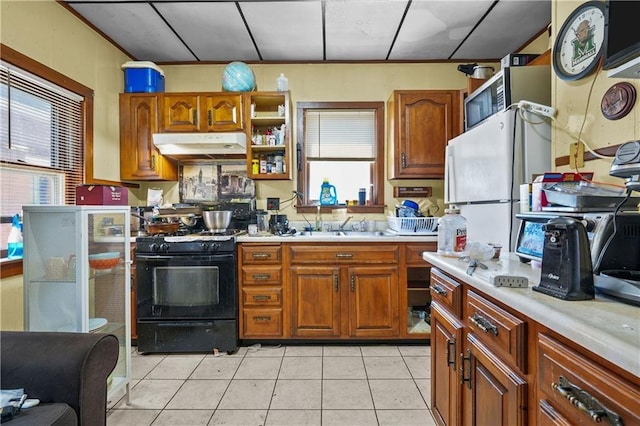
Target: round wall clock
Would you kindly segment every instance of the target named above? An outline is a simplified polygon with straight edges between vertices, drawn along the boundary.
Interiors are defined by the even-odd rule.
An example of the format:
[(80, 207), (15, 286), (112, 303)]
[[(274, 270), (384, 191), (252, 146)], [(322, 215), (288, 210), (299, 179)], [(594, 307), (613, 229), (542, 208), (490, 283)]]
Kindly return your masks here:
[(575, 80), (585, 77), (594, 71), (599, 64), (602, 55), (605, 33), (604, 3), (599, 1), (589, 1), (576, 8), (569, 16), (561, 27), (554, 45), (552, 58), (553, 62), (553, 67), (558, 77), (564, 80)]
[(631, 83), (624, 82), (613, 84), (605, 93), (601, 102), (601, 110), (604, 117), (610, 120), (617, 120), (627, 115), (632, 109), (635, 103), (636, 97), (636, 92), (635, 88)]

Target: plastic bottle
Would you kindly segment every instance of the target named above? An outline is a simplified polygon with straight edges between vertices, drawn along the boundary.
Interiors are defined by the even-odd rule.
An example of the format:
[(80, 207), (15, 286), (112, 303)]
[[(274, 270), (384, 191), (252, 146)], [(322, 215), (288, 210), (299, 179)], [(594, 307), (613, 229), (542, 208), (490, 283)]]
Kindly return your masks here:
[(8, 238), (8, 258), (12, 259), (23, 258), (23, 239), (21, 230), (20, 225), (20, 218), (18, 214), (15, 214), (12, 219), (12, 226)]
[(319, 196), (320, 205), (337, 205), (337, 196), (335, 187), (329, 183), (328, 178), (324, 178), (323, 182), (321, 186), (320, 197)]
[(467, 233), (466, 220), (460, 213), (459, 208), (453, 207), (445, 210), (445, 215), (438, 220), (438, 246), (437, 251), (439, 255), (459, 257), (464, 251), (466, 247), (466, 237)]
[(282, 72), (279, 77), (277, 79), (277, 91), (288, 91), (288, 80), (284, 75)]

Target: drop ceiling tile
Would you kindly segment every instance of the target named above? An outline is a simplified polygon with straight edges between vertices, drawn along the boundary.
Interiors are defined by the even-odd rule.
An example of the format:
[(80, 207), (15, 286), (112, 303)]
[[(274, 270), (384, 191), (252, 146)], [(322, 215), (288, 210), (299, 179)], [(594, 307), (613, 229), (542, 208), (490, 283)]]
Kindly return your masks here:
[(310, 60), (314, 61), (323, 59), (322, 20), (322, 10), (320, 1), (277, 1), (273, 2), (240, 2), (240, 7), (264, 61), (301, 61)]
[(198, 3), (194, 2), (174, 3), (163, 3), (157, 2), (153, 4), (168, 23), (178, 35), (189, 47), (200, 61), (230, 61), (234, 60), (247, 61), (259, 60), (258, 54), (235, 3), (229, 2), (216, 2)]
[(69, 5), (83, 16), (97, 28), (109, 37), (137, 60), (147, 60), (157, 62), (184, 61), (193, 61), (195, 58), (159, 16), (149, 4), (141, 3), (74, 3)]
[(503, 1), (499, 2), (455, 54), (452, 58), (492, 58), (499, 59), (507, 54), (515, 52), (536, 35), (551, 22), (551, 0), (528, 1), (520, 0)]
[(493, 2), (492, 0), (464, 1), (442, 1), (418, 0), (413, 2), (400, 30), (389, 59), (396, 60), (432, 60), (447, 59), (455, 50), (490, 7)]
[(407, 1), (364, 1), (350, 2), (344, 0), (327, 2), (325, 12), (326, 42), (326, 60), (385, 60), (388, 53), (397, 29), (407, 5)]

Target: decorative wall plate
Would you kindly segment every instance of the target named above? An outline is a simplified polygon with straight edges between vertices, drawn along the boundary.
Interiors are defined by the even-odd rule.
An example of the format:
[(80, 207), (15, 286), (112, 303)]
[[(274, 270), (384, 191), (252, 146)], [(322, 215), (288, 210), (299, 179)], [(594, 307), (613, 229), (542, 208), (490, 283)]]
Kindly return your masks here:
[(604, 117), (610, 120), (616, 120), (625, 116), (633, 109), (636, 99), (636, 91), (634, 86), (627, 82), (621, 82), (613, 85), (605, 92), (601, 102), (601, 110)]
[(599, 1), (589, 1), (577, 7), (562, 24), (554, 45), (552, 59), (554, 69), (558, 77), (564, 80), (577, 80), (590, 74), (598, 67), (603, 51), (605, 31), (604, 3)]

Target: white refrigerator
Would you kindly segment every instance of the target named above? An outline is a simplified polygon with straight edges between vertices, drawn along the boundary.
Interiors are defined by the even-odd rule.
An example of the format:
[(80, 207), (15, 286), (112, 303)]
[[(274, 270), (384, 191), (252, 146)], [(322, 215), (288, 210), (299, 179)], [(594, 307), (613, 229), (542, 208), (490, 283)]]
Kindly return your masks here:
[(492, 116), (481, 124), (449, 141), (446, 150), (445, 175), (445, 203), (456, 206), (467, 220), (467, 241), (476, 241), (486, 243), (500, 243), (505, 251), (512, 251), (514, 246), (519, 224), (515, 214), (520, 212), (520, 184), (532, 182), (532, 176), (551, 170), (551, 132), (549, 119), (523, 111), (521, 116), (518, 109), (511, 109)]

